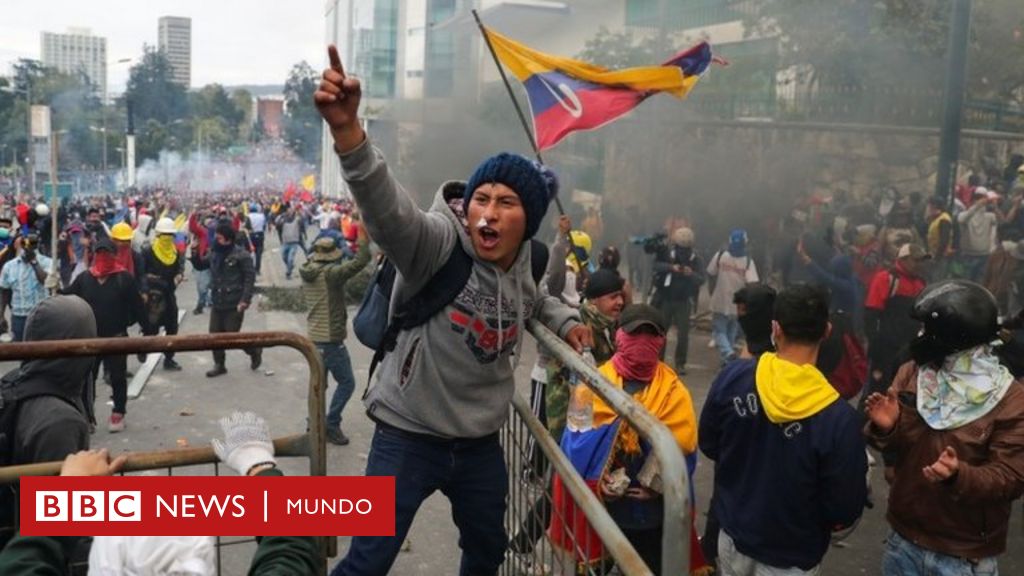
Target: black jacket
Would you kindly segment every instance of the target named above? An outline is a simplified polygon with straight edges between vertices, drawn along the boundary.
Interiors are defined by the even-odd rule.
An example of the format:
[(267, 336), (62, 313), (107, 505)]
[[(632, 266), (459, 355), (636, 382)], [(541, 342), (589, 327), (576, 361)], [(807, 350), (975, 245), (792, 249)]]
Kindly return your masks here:
[(78, 296), (84, 299), (91, 307), (96, 319), (98, 337), (112, 337), (126, 335), (128, 327), (139, 322), (145, 318), (145, 308), (138, 287), (132, 275), (126, 271), (113, 274), (102, 284), (89, 272), (80, 273), (64, 293)]
[(251, 301), (255, 280), (255, 271), (251, 255), (245, 250), (235, 245), (230, 252), (220, 260), (215, 253), (212, 249), (204, 260), (210, 262), (212, 303), (214, 309), (221, 310), (235, 309), (242, 301), (248, 305)]
[[(654, 281), (652, 287), (659, 301), (681, 301), (696, 295), (705, 279), (705, 267), (702, 260), (694, 249), (663, 244), (657, 246), (653, 251), (655, 256), (654, 263)], [(690, 275), (686, 275), (671, 271), (674, 265), (689, 267), (692, 271)], [(666, 286), (667, 277), (671, 278)]]

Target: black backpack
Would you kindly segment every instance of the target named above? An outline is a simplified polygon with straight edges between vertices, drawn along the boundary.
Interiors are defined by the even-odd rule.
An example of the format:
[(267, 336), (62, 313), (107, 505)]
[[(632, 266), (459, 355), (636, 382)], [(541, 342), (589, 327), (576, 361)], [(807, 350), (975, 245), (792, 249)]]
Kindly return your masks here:
[[(452, 302), (464, 288), (472, 272), (473, 260), (457, 240), (455, 246), (446, 262), (416, 294), (398, 306), (392, 318), (388, 321), (389, 308), (397, 271), (393, 263), (388, 258), (382, 258), (376, 269), (353, 320), (353, 331), (360, 342), (375, 351), (370, 367), (366, 393), (372, 380), (375, 369), (387, 354), (394, 350), (400, 332), (422, 325)], [(534, 282), (539, 284), (546, 269), (549, 256), (547, 246), (540, 241), (530, 240), (531, 270)]]

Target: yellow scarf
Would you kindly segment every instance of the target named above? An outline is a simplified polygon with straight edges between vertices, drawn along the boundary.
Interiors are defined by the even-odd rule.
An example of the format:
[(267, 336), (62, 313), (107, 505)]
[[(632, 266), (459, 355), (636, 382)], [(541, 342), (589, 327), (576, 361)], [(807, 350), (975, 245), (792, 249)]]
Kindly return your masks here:
[[(691, 396), (675, 372), (661, 361), (657, 368), (652, 382), (634, 394), (633, 398), (670, 430), (685, 454), (693, 453), (697, 447), (697, 424)], [(636, 431), (623, 420), (616, 443), (625, 453), (636, 454), (640, 451), (639, 438)], [(594, 427), (611, 422), (619, 416), (601, 398), (594, 395)], [(599, 368), (599, 372), (620, 389), (623, 387), (623, 379), (616, 371), (610, 360)]]
[(152, 245), (153, 252), (160, 262), (168, 266), (172, 265), (176, 262), (178, 255), (177, 249), (174, 243), (174, 236), (167, 234), (162, 234), (157, 236)]
[(775, 353), (766, 353), (761, 355), (757, 365), (755, 381), (758, 395), (767, 417), (772, 422), (777, 424), (791, 422), (807, 418), (816, 414), (839, 398), (838, 393), (814, 365), (798, 365), (779, 358)]

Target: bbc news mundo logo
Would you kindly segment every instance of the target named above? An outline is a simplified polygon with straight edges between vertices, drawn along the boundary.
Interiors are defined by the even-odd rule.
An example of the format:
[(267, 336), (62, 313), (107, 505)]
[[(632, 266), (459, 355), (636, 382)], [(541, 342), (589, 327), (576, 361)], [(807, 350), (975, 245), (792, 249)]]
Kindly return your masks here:
[(111, 477), (26, 477), (21, 479), (20, 514), (20, 532), (27, 536), (172, 536), (176, 535), (267, 536), (394, 536), (395, 496), (395, 477), (295, 477), (273, 476), (237, 477), (185, 477), (115, 476)]

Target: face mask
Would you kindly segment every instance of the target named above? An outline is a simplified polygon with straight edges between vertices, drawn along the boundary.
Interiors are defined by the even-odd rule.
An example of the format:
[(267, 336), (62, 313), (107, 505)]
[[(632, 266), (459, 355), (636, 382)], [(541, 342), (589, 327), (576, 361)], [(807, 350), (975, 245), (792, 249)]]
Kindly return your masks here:
[(945, 357), (956, 351), (930, 334), (921, 334), (914, 339), (910, 345), (910, 354), (915, 363), (921, 366), (930, 365), (937, 365), (941, 364)]

